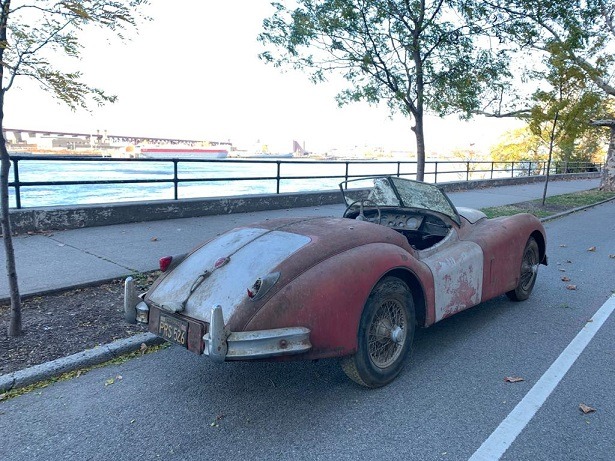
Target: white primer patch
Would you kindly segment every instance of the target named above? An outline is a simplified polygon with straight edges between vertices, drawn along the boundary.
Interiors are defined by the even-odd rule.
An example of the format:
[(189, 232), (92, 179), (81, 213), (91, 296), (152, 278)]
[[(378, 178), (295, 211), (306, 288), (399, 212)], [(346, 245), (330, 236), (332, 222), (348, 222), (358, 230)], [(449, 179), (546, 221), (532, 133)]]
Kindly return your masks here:
[[(204, 246), (178, 266), (169, 277), (162, 282), (152, 295), (151, 300), (161, 305), (165, 302), (181, 302), (188, 299), (184, 313), (206, 321), (209, 320), (211, 308), (218, 304), (222, 307), (225, 321), (229, 318), (238, 304), (247, 297), (247, 289), (251, 287), (258, 278), (266, 276), (277, 266), (292, 254), (311, 241), (309, 237), (293, 233), (250, 228), (230, 232)], [(190, 296), (190, 290), (197, 277), (206, 270), (211, 271)], [(214, 270), (215, 260), (230, 256), (230, 262)]]
[(446, 248), (444, 248), (423, 260), (430, 268), (434, 277), (435, 299), (435, 318), (436, 322), (455, 313), (480, 303), (482, 295), (483, 267), (483, 252), (480, 246), (473, 242), (465, 241), (460, 241)]

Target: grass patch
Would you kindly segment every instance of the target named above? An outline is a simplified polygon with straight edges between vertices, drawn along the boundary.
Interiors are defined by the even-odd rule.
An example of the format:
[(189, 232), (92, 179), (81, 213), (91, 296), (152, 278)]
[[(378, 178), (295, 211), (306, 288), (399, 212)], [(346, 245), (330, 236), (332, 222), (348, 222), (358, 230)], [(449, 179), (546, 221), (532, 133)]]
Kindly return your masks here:
[(615, 197), (615, 192), (602, 191), (595, 189), (590, 190), (547, 197), (544, 207), (541, 199), (502, 206), (485, 208), (481, 209), (489, 218), (504, 216), (508, 216), (520, 213), (529, 213), (534, 215), (539, 218), (545, 218), (549, 216), (576, 208), (595, 204)]
[(593, 190), (584, 191), (548, 197), (547, 196), (545, 204), (558, 205), (574, 208), (582, 206), (590, 205), (615, 197), (615, 192), (600, 191), (600, 190), (595, 189)]

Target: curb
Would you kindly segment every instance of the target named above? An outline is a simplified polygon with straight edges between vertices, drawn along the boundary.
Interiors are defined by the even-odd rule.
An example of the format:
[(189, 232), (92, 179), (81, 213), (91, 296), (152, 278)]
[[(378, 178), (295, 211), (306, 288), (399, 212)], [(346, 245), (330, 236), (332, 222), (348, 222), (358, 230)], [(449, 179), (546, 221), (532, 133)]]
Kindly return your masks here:
[[(83, 368), (100, 364), (139, 349), (143, 343), (149, 346), (165, 343), (163, 339), (150, 333), (142, 333), (131, 337), (122, 339), (91, 349), (28, 368), (4, 375), (0, 375), (0, 393), (28, 386), (44, 380), (53, 378), (65, 373)], [(540, 219), (541, 222), (548, 222), (596, 206), (615, 201), (615, 197), (592, 204), (579, 207)]]
[(606, 199), (602, 201), (588, 205), (586, 205), (569, 210), (552, 215), (544, 218), (540, 218), (540, 222), (548, 222), (577, 212), (607, 203), (615, 200), (615, 197), (611, 197), (613, 198)]
[(44, 380), (53, 378), (68, 372), (100, 364), (139, 349), (143, 343), (149, 346), (161, 344), (165, 341), (151, 333), (141, 333), (134, 336), (122, 339), (62, 358), (4, 375), (0, 375), (0, 393), (28, 386)]
[[(60, 293), (67, 291), (97, 286), (103, 284), (110, 283), (117, 280), (123, 280), (130, 275), (134, 276), (134, 273), (127, 273), (119, 276), (107, 278), (80, 283), (68, 285), (58, 288), (40, 289), (42, 290), (20, 293), (21, 301), (32, 298)], [(0, 304), (9, 304), (11, 299), (8, 295), (4, 297), (0, 297)], [(151, 271), (141, 271), (141, 273), (147, 273)]]

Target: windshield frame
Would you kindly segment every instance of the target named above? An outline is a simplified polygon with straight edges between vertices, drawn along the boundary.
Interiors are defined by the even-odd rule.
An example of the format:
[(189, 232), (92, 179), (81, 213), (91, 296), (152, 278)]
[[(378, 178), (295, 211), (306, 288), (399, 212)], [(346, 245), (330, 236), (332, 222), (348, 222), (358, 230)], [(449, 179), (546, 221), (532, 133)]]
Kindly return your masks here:
[[(354, 200), (348, 196), (348, 185), (354, 182), (372, 180), (372, 186), (368, 189), (354, 189), (355, 191), (366, 190), (370, 191), (364, 195), (367, 201), (369, 196), (376, 187), (376, 180), (384, 180), (386, 184), (397, 200), (397, 204), (373, 203), (379, 206), (397, 207), (430, 211), (446, 216), (452, 220), (459, 226), (461, 225), (461, 218), (456, 208), (442, 188), (433, 184), (390, 175), (388, 176), (370, 176), (346, 180), (339, 184), (345, 203), (349, 206)], [(438, 195), (440, 199), (444, 199), (444, 206), (431, 208), (418, 203), (408, 203), (400, 192), (398, 185), (400, 186), (405, 183), (412, 189), (420, 190), (423, 195), (431, 193)]]

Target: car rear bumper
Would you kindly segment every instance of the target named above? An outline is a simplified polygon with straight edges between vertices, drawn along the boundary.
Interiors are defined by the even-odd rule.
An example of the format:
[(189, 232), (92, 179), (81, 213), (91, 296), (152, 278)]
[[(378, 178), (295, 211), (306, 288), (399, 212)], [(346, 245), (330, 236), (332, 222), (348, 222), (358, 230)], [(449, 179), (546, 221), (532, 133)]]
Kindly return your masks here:
[[(133, 281), (129, 277), (125, 284), (125, 298), (124, 307), (126, 320), (131, 323), (138, 321), (142, 323), (147, 323), (150, 331), (155, 334), (169, 340), (169, 337), (161, 333), (160, 322), (160, 316), (175, 318), (186, 325), (181, 345), (198, 354), (208, 355), (213, 361), (218, 362), (237, 360), (251, 360), (264, 359), (303, 353), (309, 351), (312, 347), (310, 340), (310, 329), (303, 327), (293, 327), (241, 332), (232, 332), (225, 325), (221, 306), (217, 306), (212, 309), (209, 324), (153, 307), (149, 308), (136, 294)], [(142, 309), (147, 309), (147, 315), (142, 313)]]
[(294, 327), (242, 332), (230, 332), (225, 327), (221, 306), (217, 306), (212, 309), (208, 332), (203, 336), (204, 348), (203, 353), (216, 362), (235, 360), (263, 359), (285, 355), (290, 355), (302, 353), (312, 349), (309, 337), (310, 329), (302, 327)]

